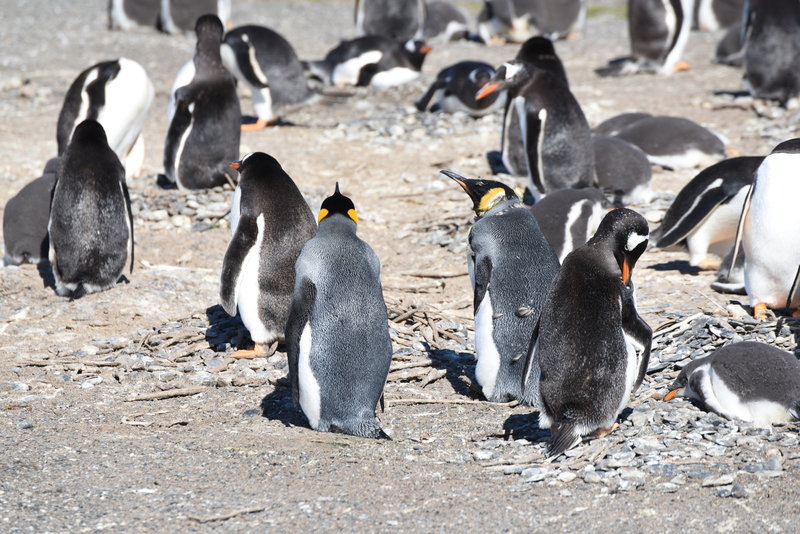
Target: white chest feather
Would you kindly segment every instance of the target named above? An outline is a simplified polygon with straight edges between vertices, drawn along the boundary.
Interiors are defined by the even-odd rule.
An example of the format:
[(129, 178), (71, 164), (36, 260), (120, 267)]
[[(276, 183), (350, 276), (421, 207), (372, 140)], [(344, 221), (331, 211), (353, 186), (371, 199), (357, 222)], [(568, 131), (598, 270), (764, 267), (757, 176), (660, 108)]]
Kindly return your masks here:
[(258, 234), (255, 243), (245, 256), (236, 285), (235, 296), (239, 312), (243, 323), (250, 333), (252, 340), (257, 343), (264, 343), (272, 340), (274, 333), (267, 330), (260, 317), (259, 310), (259, 297), (260, 293), (259, 280), (260, 252), (263, 240), (265, 223), (263, 215), (259, 215), (257, 219)]
[(109, 145), (122, 160), (127, 156), (143, 127), (146, 116), (154, 97), (154, 89), (143, 67), (136, 62), (125, 58), (119, 58), (120, 69), (116, 77), (108, 82), (105, 89), (105, 99), (106, 103), (100, 111), (97, 119), (105, 129)]
[(493, 338), (493, 309), (488, 289), (475, 315), (475, 347), (478, 360), (475, 369), (476, 378), (487, 398), (492, 395), (500, 366), (500, 356)]
[[(734, 243), (737, 225), (741, 212), (742, 205), (747, 194), (748, 188), (744, 186), (729, 202), (717, 206), (702, 223), (698, 225), (692, 233), (688, 235), (686, 241), (690, 256), (690, 264), (696, 266), (706, 258), (709, 251), (723, 258), (729, 251)], [(707, 190), (721, 185), (723, 180), (719, 179), (709, 184)]]
[(347, 60), (335, 66), (332, 73), (332, 83), (337, 86), (356, 85), (362, 68), (369, 64), (378, 63), (383, 56), (382, 52), (375, 50), (370, 50), (358, 56)]
[(394, 68), (375, 74), (370, 81), (370, 85), (380, 90), (390, 87), (404, 84), (414, 80), (420, 76), (420, 72), (415, 70), (404, 67), (394, 67)]
[(233, 193), (230, 215), (230, 232), (232, 238), (235, 233), (239, 223), (241, 206), (241, 188), (238, 184)]
[(312, 340), (310, 325), (307, 323), (302, 331), (299, 343), (298, 372), (299, 394), (300, 407), (306, 416), (312, 428), (318, 429), (321, 411), (321, 399), (319, 383), (314, 375), (310, 365), (310, 355)]
[[(585, 243), (586, 239), (579, 243), (575, 243), (573, 240), (572, 226), (578, 221), (586, 204), (590, 202), (589, 200), (584, 200), (572, 205), (567, 215), (564, 231), (563, 246), (559, 253), (559, 262), (563, 263), (564, 258), (577, 246), (581, 246)], [(588, 220), (587, 222), (587, 230), (588, 228)]]
[[(170, 93), (170, 98), (168, 106), (168, 121), (171, 121), (175, 111), (175, 93), (178, 88), (189, 85), (194, 77), (196, 72), (193, 60), (190, 60), (184, 64), (178, 72), (171, 88)], [(221, 52), (227, 47), (230, 48), (226, 45), (222, 45)], [(222, 54), (223, 61), (226, 55)]]

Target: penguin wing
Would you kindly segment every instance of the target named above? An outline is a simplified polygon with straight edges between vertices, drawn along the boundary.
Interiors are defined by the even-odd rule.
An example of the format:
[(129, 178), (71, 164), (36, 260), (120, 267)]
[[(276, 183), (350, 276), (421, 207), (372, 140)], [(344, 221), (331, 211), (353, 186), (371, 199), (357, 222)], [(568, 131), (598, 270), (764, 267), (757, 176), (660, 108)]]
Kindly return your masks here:
[(800, 307), (800, 266), (799, 264), (792, 286), (788, 295), (786, 308)]
[(518, 109), (518, 117), (521, 130), (521, 135), (527, 156), (528, 170), (529, 177), (540, 193), (546, 193), (543, 183), (543, 171), (541, 163), (541, 145), (544, 136), (543, 127), (543, 120), (547, 115), (546, 109), (541, 109), (536, 112), (529, 113), (521, 105), (522, 109)]
[(446, 83), (443, 79), (437, 78), (427, 91), (415, 104), (418, 111), (426, 111), (432, 98), (437, 91), (445, 87)]
[(476, 250), (473, 245), (474, 257), (474, 310), (476, 313), (487, 292), (492, 270), (492, 263), (489, 256), (481, 254), (479, 249)]
[(648, 366), (652, 342), (652, 330), (649, 326), (641, 317), (638, 313), (635, 306), (634, 292), (632, 282), (629, 288), (626, 286), (622, 299), (622, 329), (625, 336), (631, 341), (639, 345), (642, 349), (637, 376), (631, 392), (636, 391), (641, 384), (645, 375)]
[(731, 261), (727, 275), (729, 279), (731, 278), (733, 269), (736, 264), (737, 257), (740, 249), (743, 236), (744, 226), (750, 207), (753, 192), (756, 186), (757, 178), (757, 174), (753, 180), (743, 204), (742, 210), (737, 228), (736, 235), (733, 247)]
[(540, 377), (540, 372), (531, 372), (538, 368), (537, 364), (538, 354), (538, 341), (540, 326), (540, 318), (537, 320), (533, 330), (528, 349), (522, 376), (522, 396), (520, 400), (521, 404), (533, 406), (538, 396), (538, 384)]
[(305, 276), (297, 280), (286, 327), (285, 336), (287, 348), (287, 353), (293, 400), (295, 405), (299, 407), (299, 373), (298, 369), (300, 338), (305, 327), (309, 322), (314, 308), (317, 292), (315, 284)]
[(239, 287), (239, 280), (244, 262), (248, 254), (256, 244), (258, 235), (258, 228), (255, 218), (241, 218), (225, 254), (221, 277), (220, 295), (222, 306), (230, 316), (236, 316)]
[(190, 106), (193, 100), (194, 91), (191, 85), (178, 88), (175, 92), (175, 110), (169, 125), (164, 154), (164, 168), (167, 175), (173, 182), (177, 182), (177, 168), (180, 162), (176, 160), (180, 146), (182, 142), (184, 132), (191, 126), (192, 118), (192, 113)]
[(128, 219), (129, 231), (130, 232), (129, 239), (130, 268), (129, 273), (132, 273), (134, 265), (134, 228), (131, 204), (129, 192), (125, 179), (123, 178), (120, 183), (123, 195), (125, 200)]

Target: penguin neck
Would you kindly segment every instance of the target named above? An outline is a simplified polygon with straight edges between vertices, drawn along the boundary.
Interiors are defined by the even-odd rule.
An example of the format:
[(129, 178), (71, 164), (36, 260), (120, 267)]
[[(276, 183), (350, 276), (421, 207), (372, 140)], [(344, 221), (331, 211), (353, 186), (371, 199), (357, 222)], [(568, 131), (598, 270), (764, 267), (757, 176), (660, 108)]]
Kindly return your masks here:
[(420, 71), (422, 67), (424, 61), (427, 54), (417, 51), (410, 52), (404, 48), (404, 50), (409, 61), (414, 69)]
[(481, 218), (491, 216), (500, 215), (510, 210), (521, 206), (521, 201), (517, 198), (513, 198), (511, 199), (507, 199), (500, 202), (481, 215), (476, 218)]
[(220, 43), (213, 38), (198, 39), (194, 61), (196, 72), (202, 76), (209, 73), (219, 72), (224, 70), (221, 59), (220, 47)]
[(355, 235), (357, 232), (357, 224), (351, 219), (344, 215), (336, 213), (327, 217), (319, 224), (317, 231), (317, 235), (344, 234), (350, 234)]

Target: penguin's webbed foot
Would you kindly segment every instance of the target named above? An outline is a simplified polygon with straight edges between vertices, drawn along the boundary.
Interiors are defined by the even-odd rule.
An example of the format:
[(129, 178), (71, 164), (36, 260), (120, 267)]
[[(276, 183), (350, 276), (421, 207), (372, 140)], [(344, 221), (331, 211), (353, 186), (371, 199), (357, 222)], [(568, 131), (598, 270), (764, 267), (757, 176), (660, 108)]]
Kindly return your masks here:
[(697, 266), (699, 269), (704, 270), (715, 271), (719, 270), (721, 265), (721, 261), (716, 259), (706, 258), (699, 262)]
[(681, 60), (675, 64), (674, 69), (676, 72), (681, 71), (687, 71), (691, 69), (691, 68), (688, 62)]
[(616, 430), (619, 426), (619, 424), (615, 422), (610, 428), (599, 428), (594, 431), (587, 436), (594, 439), (602, 438), (610, 434)]
[(267, 119), (258, 118), (254, 123), (246, 123), (241, 125), (241, 132), (250, 132), (262, 130), (268, 126), (274, 125), (278, 123), (280, 119), (276, 118), (268, 121)]
[(760, 321), (764, 321), (768, 319), (768, 308), (766, 303), (760, 302), (755, 305), (753, 309), (753, 314), (754, 318)]
[(264, 343), (256, 343), (252, 349), (247, 349), (239, 350), (230, 355), (231, 358), (239, 359), (243, 359), (266, 358), (274, 354), (278, 346), (278, 342), (277, 340), (268, 346)]

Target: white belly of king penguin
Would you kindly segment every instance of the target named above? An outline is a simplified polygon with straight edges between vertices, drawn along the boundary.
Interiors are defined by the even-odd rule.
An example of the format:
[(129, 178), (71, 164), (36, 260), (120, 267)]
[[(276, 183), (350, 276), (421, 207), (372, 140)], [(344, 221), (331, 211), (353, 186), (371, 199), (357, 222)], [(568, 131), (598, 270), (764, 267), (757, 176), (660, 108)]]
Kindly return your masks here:
[(475, 371), (476, 378), (487, 398), (493, 394), (496, 381), (500, 366), (500, 356), (493, 337), (493, 327), (494, 313), (488, 288), (475, 315), (475, 349), (478, 360)]
[(299, 401), (301, 409), (306, 416), (311, 427), (316, 430), (320, 430), (319, 425), (321, 414), (321, 402), (320, 387), (318, 382), (312, 371), (310, 363), (310, 354), (312, 343), (312, 335), (310, 326), (307, 322), (302, 331), (299, 343), (298, 374), (299, 384)]
[(257, 343), (262, 343), (274, 338), (276, 333), (268, 331), (263, 324), (260, 318), (258, 301), (260, 292), (259, 281), (260, 250), (263, 240), (265, 223), (263, 214), (258, 216), (257, 221), (258, 234), (254, 245), (247, 254), (244, 260), (238, 280), (236, 292), (236, 302), (243, 323), (250, 333), (252, 340)]

